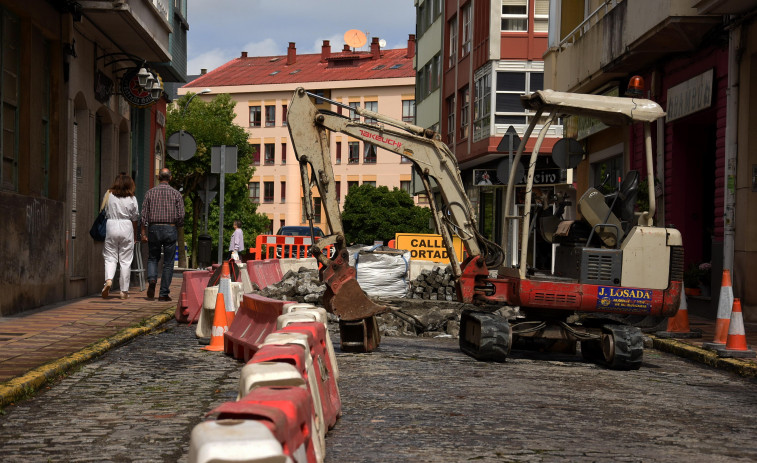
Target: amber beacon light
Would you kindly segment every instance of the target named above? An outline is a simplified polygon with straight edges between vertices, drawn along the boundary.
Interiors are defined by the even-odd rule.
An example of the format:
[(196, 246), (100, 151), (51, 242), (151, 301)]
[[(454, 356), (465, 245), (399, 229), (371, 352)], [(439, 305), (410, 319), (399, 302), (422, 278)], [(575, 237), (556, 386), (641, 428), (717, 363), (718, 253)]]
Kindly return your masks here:
[(629, 97), (642, 97), (645, 89), (645, 84), (644, 79), (640, 76), (637, 75), (630, 78), (625, 95)]

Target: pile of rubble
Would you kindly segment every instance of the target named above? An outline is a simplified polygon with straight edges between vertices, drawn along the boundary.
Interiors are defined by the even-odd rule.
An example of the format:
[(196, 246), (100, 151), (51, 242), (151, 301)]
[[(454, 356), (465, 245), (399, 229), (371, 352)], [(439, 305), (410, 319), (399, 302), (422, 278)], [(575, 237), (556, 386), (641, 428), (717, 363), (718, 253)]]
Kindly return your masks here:
[[(460, 313), (466, 305), (456, 301), (451, 275), (448, 269), (438, 267), (433, 270), (426, 271), (412, 282), (411, 287), (424, 288), (423, 292), (413, 293), (427, 295), (427, 297), (389, 298), (371, 298), (377, 304), (388, 307), (387, 311), (377, 316), (382, 336), (391, 336), (458, 337)], [(268, 298), (309, 303), (322, 306), (322, 297), (327, 287), (318, 279), (318, 271), (302, 266), (298, 271), (288, 271), (278, 283), (270, 285), (261, 290), (254, 288), (254, 292)], [(338, 319), (331, 314), (330, 330), (338, 331)], [(444, 289), (444, 296), (440, 296), (440, 289)], [(427, 293), (425, 288), (435, 288)], [(446, 288), (451, 288), (452, 292), (448, 294)]]
[(454, 277), (450, 266), (444, 267), (436, 267), (431, 270), (424, 270), (412, 281), (406, 297), (413, 299), (420, 299), (437, 301), (457, 301)]
[(321, 305), (321, 300), (327, 286), (319, 280), (318, 271), (305, 267), (300, 267), (299, 271), (295, 272), (290, 270), (285, 274), (280, 282), (270, 285), (263, 289), (254, 291), (258, 294), (272, 299), (311, 303), (317, 305)]

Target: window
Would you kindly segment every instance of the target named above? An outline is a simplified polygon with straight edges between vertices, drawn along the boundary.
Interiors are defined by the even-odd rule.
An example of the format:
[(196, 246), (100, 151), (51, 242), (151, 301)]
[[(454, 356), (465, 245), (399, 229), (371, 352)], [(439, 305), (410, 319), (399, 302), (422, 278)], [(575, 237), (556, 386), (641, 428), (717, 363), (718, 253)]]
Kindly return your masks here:
[(321, 198), (319, 197), (314, 197), (313, 200), (314, 217), (313, 220), (316, 223), (321, 223), (322, 221), (321, 206)]
[(364, 143), (364, 164), (375, 164), (377, 159), (377, 150), (376, 146), (369, 143)]
[(280, 185), (280, 200), (281, 204), (286, 202), (286, 182), (281, 180)]
[(549, 11), (549, 0), (534, 0), (534, 32), (541, 33), (548, 33)]
[(402, 67), (402, 64), (396, 64), (392, 65), (389, 69), (398, 69)]
[(271, 165), (275, 163), (275, 144), (271, 143), (265, 143), (264, 146), (264, 160), (266, 165)]
[(411, 185), (411, 181), (407, 180), (409, 181), (400, 181), (400, 189), (404, 191), (405, 191), (412, 196)]
[[(351, 111), (351, 116), (350, 116), (353, 121), (358, 121), (360, 120), (360, 116), (355, 110)], [(347, 105), (351, 108), (358, 108), (360, 107), (360, 103), (358, 102), (351, 102)]]
[(418, 204), (429, 204), (429, 199), (427, 195), (422, 193), (417, 195), (418, 200)]
[(470, 2), (463, 7), (462, 14), (461, 49), (461, 56), (464, 56), (470, 53), (471, 49), (472, 29), (471, 25), (472, 13), (472, 2)]
[(489, 132), (491, 109), (491, 74), (487, 73), (479, 78), (475, 83), (474, 119), (474, 138), (488, 136)]
[(594, 188), (599, 188), (604, 181), (605, 177), (609, 176), (609, 177), (603, 188), (602, 193), (605, 194), (613, 191), (617, 191), (620, 183), (620, 179), (623, 174), (623, 156), (616, 156), (597, 162), (591, 164), (593, 182)]
[[(501, 13), (501, 31), (524, 32), (528, 30), (528, 0), (502, 0)], [(547, 2), (547, 10), (548, 8), (548, 0)]]
[[(366, 101), (364, 107), (365, 105), (365, 109), (378, 113), (378, 102), (376, 101)], [(364, 123), (371, 124), (377, 124), (377, 120), (372, 118), (366, 118)]]
[(348, 158), (348, 164), (359, 164), (359, 142), (348, 142), (348, 149), (349, 153)]
[(335, 164), (341, 164), (342, 150), (342, 143), (340, 142), (336, 142), (336, 150), (335, 157), (336, 155)]
[(520, 96), (525, 93), (530, 93), (543, 88), (543, 72), (497, 72), (496, 77), (495, 116), (495, 124), (528, 124), (528, 116), (533, 113), (525, 110), (522, 105), (520, 100)]
[(369, 185), (375, 188), (376, 186), (376, 181), (365, 181), (364, 180), (363, 185)]
[(249, 194), (250, 200), (254, 203), (259, 203), (260, 201), (260, 186), (259, 182), (252, 182), (250, 183), (249, 184)]
[(1, 159), (0, 172), (2, 176), (1, 188), (16, 191), (18, 186), (19, 144), (17, 140), (19, 133), (20, 81), (19, 77), (21, 38), (20, 20), (0, 7), (0, 33), (2, 33), (2, 40), (0, 44), (0, 64), (3, 77), (0, 86), (0, 121), (2, 121), (2, 129), (0, 133), (0, 151)]
[(253, 152), (253, 165), (260, 165), (260, 152), (259, 145), (250, 145), (251, 148)]
[(287, 160), (287, 144), (285, 143), (281, 143), (281, 164), (284, 165), (286, 164)]
[(354, 187), (358, 186), (358, 182), (356, 181), (348, 181), (347, 183), (348, 193)]
[(275, 110), (276, 110), (275, 106), (265, 106), (265, 126), (268, 127), (274, 127), (275, 125)]
[(287, 119), (288, 109), (287, 105), (282, 105), (282, 126), (287, 126), (288, 122)]
[(402, 100), (402, 121), (409, 123), (414, 123), (415, 117), (415, 100)]
[(261, 127), (261, 106), (250, 106), (249, 109), (249, 121), (250, 127)]
[(338, 204), (341, 200), (341, 181), (335, 181), (334, 185), (335, 195)]
[(455, 95), (451, 95), (447, 100), (448, 117), (447, 122), (447, 143), (451, 148), (454, 144), (455, 140), (456, 125), (455, 121), (456, 107)]
[(274, 182), (264, 182), (264, 190), (263, 195), (264, 193), (263, 199), (264, 203), (272, 203), (274, 200)]
[(448, 67), (452, 67), (456, 65), (457, 61), (457, 49), (458, 45), (457, 40), (457, 29), (458, 25), (456, 16), (449, 20), (448, 29), (450, 31), (449, 44), (449, 60)]
[(466, 87), (460, 91), (460, 136), (462, 140), (468, 137), (469, 125), (469, 103), (470, 105), (469, 96), (469, 89), (466, 85)]

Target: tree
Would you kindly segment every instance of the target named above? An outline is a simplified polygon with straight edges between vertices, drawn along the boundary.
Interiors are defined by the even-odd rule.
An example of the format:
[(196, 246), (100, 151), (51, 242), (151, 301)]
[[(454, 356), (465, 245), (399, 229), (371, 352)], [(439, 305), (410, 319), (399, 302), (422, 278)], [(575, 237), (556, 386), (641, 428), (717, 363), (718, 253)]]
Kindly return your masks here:
[(387, 241), (393, 239), (396, 233), (434, 233), (430, 227), (431, 215), (430, 209), (415, 205), (412, 198), (406, 191), (396, 188), (390, 191), (386, 186), (375, 187), (368, 184), (351, 187), (345, 198), (342, 217), (347, 243), (354, 243), (371, 244), (375, 241)]
[[(182, 129), (192, 134), (197, 142), (197, 151), (194, 157), (186, 161), (179, 161), (168, 158), (166, 163), (173, 173), (172, 185), (182, 192), (187, 212), (185, 227), (179, 230), (179, 243), (184, 242), (187, 237), (183, 236), (188, 231), (193, 268), (197, 265), (196, 256), (198, 227), (203, 224), (203, 207), (199, 192), (203, 190), (205, 177), (211, 175), (211, 147), (221, 145), (238, 146), (237, 173), (225, 175), (223, 250), (227, 249), (229, 240), (233, 230), (232, 224), (235, 219), (241, 220), (245, 236), (245, 245), (250, 244), (256, 235), (265, 231), (268, 223), (267, 217), (256, 212), (257, 205), (250, 201), (248, 185), (254, 171), (252, 164), (253, 149), (248, 142), (248, 135), (244, 129), (233, 122), (235, 117), (234, 107), (236, 103), (226, 94), (219, 95), (209, 102), (204, 102), (192, 97), (191, 93), (180, 97), (167, 113), (166, 133), (171, 134)], [(216, 246), (218, 242), (219, 194), (209, 206), (208, 232)], [(217, 255), (212, 251), (211, 256)]]

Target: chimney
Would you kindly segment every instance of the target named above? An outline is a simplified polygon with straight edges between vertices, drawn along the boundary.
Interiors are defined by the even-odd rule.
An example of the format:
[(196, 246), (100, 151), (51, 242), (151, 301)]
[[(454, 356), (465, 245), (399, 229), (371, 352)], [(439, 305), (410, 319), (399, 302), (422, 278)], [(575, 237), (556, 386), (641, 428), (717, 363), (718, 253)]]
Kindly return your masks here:
[(408, 44), (407, 51), (407, 58), (412, 58), (415, 56), (416, 38), (415, 34), (409, 34)]
[(201, 75), (205, 75), (207, 74), (207, 70), (206, 68), (202, 68), (201, 71)]
[(350, 52), (351, 50), (349, 45), (348, 44), (344, 44), (343, 52)]
[(380, 49), (379, 38), (377, 37), (373, 37), (371, 42), (370, 49), (372, 55), (372, 59), (380, 59), (381, 57), (381, 53)]
[(247, 56), (248, 56), (246, 51), (242, 51), (241, 54), (241, 58), (247, 58)]
[(328, 40), (324, 40), (323, 42), (321, 54), (321, 58), (320, 62), (326, 62), (329, 57), (330, 57), (331, 53), (330, 41)]
[(287, 52), (287, 60), (286, 64), (289, 65), (295, 64), (296, 60), (296, 53), (295, 42), (289, 42), (289, 46)]

